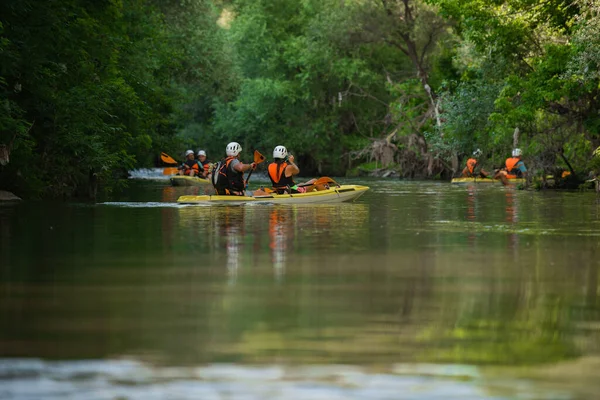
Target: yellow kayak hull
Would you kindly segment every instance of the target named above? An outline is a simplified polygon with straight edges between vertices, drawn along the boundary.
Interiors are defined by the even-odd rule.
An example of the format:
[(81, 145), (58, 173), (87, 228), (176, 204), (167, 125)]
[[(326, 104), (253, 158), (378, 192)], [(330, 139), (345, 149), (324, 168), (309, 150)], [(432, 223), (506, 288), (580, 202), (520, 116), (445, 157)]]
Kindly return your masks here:
[[(497, 183), (501, 184), (501, 181), (499, 179), (485, 178), (461, 177), (459, 178), (453, 178), (451, 181), (452, 184), (463, 184), (474, 183), (479, 184), (481, 183), (486, 184), (490, 184)], [(526, 180), (522, 178), (517, 178), (513, 179), (508, 179), (509, 183), (514, 184), (518, 184), (525, 183)]]
[(174, 175), (170, 177), (170, 181), (173, 186), (197, 186), (202, 187), (207, 185), (211, 185), (211, 180), (196, 177), (192, 177), (183, 175)]
[(251, 203), (304, 204), (313, 204), (336, 203), (354, 201), (367, 191), (370, 187), (359, 185), (341, 185), (341, 186), (325, 190), (306, 193), (286, 194), (272, 194), (261, 196), (242, 196), (210, 195), (194, 196), (188, 195), (179, 197), (177, 203), (192, 204), (216, 204), (235, 205)]

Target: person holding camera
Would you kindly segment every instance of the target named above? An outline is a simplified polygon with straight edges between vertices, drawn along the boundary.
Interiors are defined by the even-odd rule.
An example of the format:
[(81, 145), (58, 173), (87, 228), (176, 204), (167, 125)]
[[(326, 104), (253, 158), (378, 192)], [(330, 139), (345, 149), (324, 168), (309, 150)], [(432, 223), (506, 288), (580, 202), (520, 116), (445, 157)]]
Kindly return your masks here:
[(287, 150), (284, 146), (280, 145), (274, 148), (273, 155), (274, 161), (268, 165), (268, 174), (273, 186), (277, 193), (282, 193), (286, 192), (291, 193), (304, 193), (308, 190), (306, 187), (313, 184), (317, 179), (312, 179), (304, 183), (299, 185), (294, 182), (293, 176), (298, 175), (300, 171), (298, 167), (294, 162), (294, 156), (289, 154)]

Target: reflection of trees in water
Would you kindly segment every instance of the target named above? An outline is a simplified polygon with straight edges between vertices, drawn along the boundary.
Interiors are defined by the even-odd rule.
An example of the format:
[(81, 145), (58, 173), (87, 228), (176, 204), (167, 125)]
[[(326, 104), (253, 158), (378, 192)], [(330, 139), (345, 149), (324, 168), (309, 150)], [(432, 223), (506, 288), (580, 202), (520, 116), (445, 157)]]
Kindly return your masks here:
[[(10, 222), (11, 212), (10, 208), (4, 206), (3, 209), (0, 209), (0, 266), (7, 266), (11, 264), (9, 262), (11, 253), (11, 228), (12, 226)], [(9, 271), (2, 271), (5, 269), (1, 267), (0, 272), (0, 276)]]
[[(97, 209), (105, 225), (95, 225), (77, 215), (68, 226), (77, 228), (70, 245), (84, 250), (80, 259), (62, 257), (50, 284), (16, 285), (2, 295), (15, 311), (0, 308), (8, 327), (0, 335), (6, 343), (23, 343), (9, 350), (16, 355), (41, 355), (51, 357), (101, 357), (107, 354), (153, 354), (179, 364), (219, 360), (223, 361), (392, 362), (413, 360), (497, 364), (531, 363), (555, 360), (597, 349), (599, 310), (597, 295), (599, 245), (595, 237), (531, 236), (532, 246), (523, 245), (515, 260), (506, 251), (504, 232), (491, 235), (500, 243), (476, 252), (464, 247), (464, 232), (435, 232), (418, 236), (404, 230), (372, 230), (370, 208), (365, 204), (318, 207), (261, 206), (239, 207), (190, 207), (147, 210)], [(497, 203), (490, 205), (497, 221), (504, 222), (503, 196), (500, 191)], [(94, 248), (82, 246), (76, 240), (90, 240), (84, 234), (93, 225), (95, 234)], [(446, 211), (464, 219), (464, 208), (452, 210)], [(527, 202), (520, 202), (524, 220), (529, 210)], [(161, 235), (170, 235), (169, 246), (161, 245)], [(486, 202), (477, 203), (483, 217)], [(390, 224), (399, 222), (389, 213)], [(456, 236), (463, 247), (453, 245)], [(236, 285), (227, 285), (234, 276)]]
[[(420, 341), (427, 349), (420, 357), (428, 361), (503, 364), (533, 364), (560, 360), (573, 357), (581, 353), (589, 352), (591, 342), (583, 343), (573, 331), (582, 319), (573, 309), (576, 304), (578, 280), (584, 277), (584, 270), (576, 277), (569, 274), (562, 263), (551, 263), (553, 254), (543, 255), (543, 267), (536, 271), (536, 257), (521, 257), (518, 263), (507, 262), (505, 257), (485, 257), (478, 275), (473, 276), (473, 266), (461, 273), (467, 278), (448, 285), (446, 289), (442, 286), (436, 287), (437, 296), (443, 295), (443, 311), (441, 317), (424, 327), (419, 335)], [(455, 276), (462, 276), (458, 271)], [(556, 274), (566, 274), (560, 277)]]
[[(436, 234), (425, 238), (407, 237), (400, 248), (379, 252), (377, 246), (364, 255), (357, 250), (361, 240), (377, 241), (387, 233), (366, 230), (369, 219), (368, 209), (355, 209), (296, 207), (244, 207), (243, 232), (231, 231), (237, 238), (238, 262), (253, 268), (240, 268), (237, 283), (224, 297), (225, 308), (214, 311), (212, 328), (221, 343), (228, 343), (227, 349), (220, 349), (229, 356), (265, 360), (277, 353), (292, 359), (307, 359), (309, 348), (314, 360), (324, 356), (328, 361), (391, 360), (401, 357), (407, 360), (501, 364), (535, 363), (562, 359), (576, 355), (582, 344), (574, 338), (573, 330), (584, 317), (574, 312), (576, 303), (587, 297), (588, 314), (595, 307), (597, 283), (598, 264), (588, 263), (594, 256), (585, 252), (577, 260), (565, 253), (548, 252), (548, 238), (532, 237), (535, 246), (522, 248), (513, 254), (507, 254), (504, 234), (493, 235), (500, 241), (499, 246), (467, 254), (443, 247), (422, 248), (424, 241), (437, 240), (441, 243), (451, 234)], [(507, 197), (498, 192), (498, 202), (488, 206), (500, 222), (507, 217), (507, 209), (501, 206)], [(275, 287), (278, 271), (285, 272), (287, 278)], [(513, 198), (512, 203), (511, 219), (519, 216)], [(219, 213), (212, 217), (221, 224), (226, 214)], [(580, 269), (564, 268), (572, 261), (579, 263)], [(598, 244), (589, 242), (592, 250), (598, 250)]]

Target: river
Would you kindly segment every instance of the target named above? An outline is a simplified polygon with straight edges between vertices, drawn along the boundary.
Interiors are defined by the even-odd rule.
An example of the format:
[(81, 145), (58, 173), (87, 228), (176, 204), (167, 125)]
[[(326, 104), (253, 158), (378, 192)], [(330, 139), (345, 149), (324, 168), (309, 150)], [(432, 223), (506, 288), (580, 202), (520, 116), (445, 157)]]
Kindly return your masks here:
[(0, 399), (502, 399), (591, 399), (600, 394), (600, 301), (598, 297), (600, 261), (600, 202), (594, 193), (522, 191), (498, 186), (454, 186), (443, 182), (359, 181), (372, 189), (354, 203), (316, 206), (247, 205), (243, 206), (182, 206), (174, 202), (179, 195), (197, 193), (197, 188), (172, 188), (163, 180), (134, 180), (130, 188), (109, 201), (94, 203), (25, 202), (0, 208)]

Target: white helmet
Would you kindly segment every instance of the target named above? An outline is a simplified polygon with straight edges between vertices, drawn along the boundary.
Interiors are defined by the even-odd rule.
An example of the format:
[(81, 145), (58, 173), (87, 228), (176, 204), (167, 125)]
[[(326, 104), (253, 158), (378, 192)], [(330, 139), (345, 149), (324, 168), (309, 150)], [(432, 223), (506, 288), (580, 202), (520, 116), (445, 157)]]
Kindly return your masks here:
[(197, 154), (197, 156), (206, 156), (206, 152), (203, 150), (199, 150)]
[(482, 151), (479, 149), (477, 149), (473, 152), (473, 156), (476, 157), (480, 157), (482, 155)]
[(522, 154), (522, 150), (518, 148), (515, 148), (512, 152), (512, 157), (520, 157)]
[(284, 146), (280, 145), (274, 148), (273, 154), (273, 158), (278, 159), (284, 159), (286, 158), (288, 154), (287, 150)]
[(187, 150), (185, 154), (186, 157), (191, 154), (194, 154), (194, 151), (192, 150)]
[(226, 150), (226, 155), (229, 156), (234, 157), (238, 155), (242, 150), (242, 148), (239, 143), (235, 142), (232, 142), (227, 145)]

